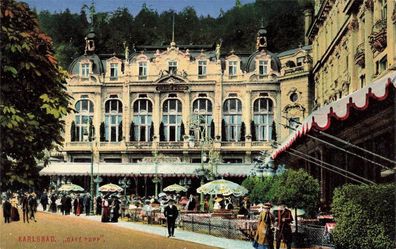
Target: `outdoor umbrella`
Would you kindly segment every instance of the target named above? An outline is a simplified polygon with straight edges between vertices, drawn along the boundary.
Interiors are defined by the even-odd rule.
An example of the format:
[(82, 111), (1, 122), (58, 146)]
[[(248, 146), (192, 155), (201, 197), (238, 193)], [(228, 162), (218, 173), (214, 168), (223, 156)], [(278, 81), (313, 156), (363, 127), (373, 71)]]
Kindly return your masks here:
[(187, 192), (187, 188), (184, 187), (180, 185), (176, 184), (173, 184), (163, 189), (164, 192), (177, 192), (175, 193), (183, 192)]
[(109, 183), (111, 184), (106, 184), (100, 187), (99, 186), (99, 191), (102, 192), (120, 192), (124, 189), (119, 186), (115, 184)]
[(219, 180), (215, 180), (207, 183), (198, 188), (197, 191), (199, 193), (215, 195), (219, 194), (223, 195), (227, 195), (242, 196), (248, 193), (248, 190), (242, 186), (236, 183), (227, 180), (221, 179)]
[(63, 184), (58, 190), (58, 191), (73, 192), (83, 192), (84, 190), (81, 186), (74, 184), (69, 183), (67, 184)]

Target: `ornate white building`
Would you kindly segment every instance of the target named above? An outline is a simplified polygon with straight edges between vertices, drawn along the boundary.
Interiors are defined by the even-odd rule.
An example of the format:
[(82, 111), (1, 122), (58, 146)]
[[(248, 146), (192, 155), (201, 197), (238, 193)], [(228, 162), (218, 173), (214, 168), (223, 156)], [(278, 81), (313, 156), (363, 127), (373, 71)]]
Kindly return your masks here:
[[(131, 53), (126, 46), (124, 55), (98, 55), (95, 50), (95, 33), (87, 34), (85, 54), (75, 59), (69, 67), (68, 93), (73, 97), (72, 106), (76, 111), (66, 118), (65, 141), (62, 153), (64, 162), (53, 163), (42, 170), (41, 174), (69, 178), (75, 181), (82, 181), (78, 176), (84, 176), (86, 187), (92, 161), (95, 176), (100, 175), (107, 182), (113, 181), (112, 176), (133, 177), (136, 192), (143, 193), (138, 188), (140, 180), (145, 182), (145, 195), (152, 184), (147, 180), (153, 177), (165, 184), (177, 181), (197, 177), (196, 169), (209, 166), (209, 172), (222, 177), (240, 178), (248, 175), (253, 166), (254, 159), (263, 151), (271, 150), (272, 139), (283, 140), (290, 132), (280, 124), (286, 124), (286, 119), (300, 121), (311, 112), (310, 101), (313, 97), (309, 90), (310, 46), (301, 47), (277, 55), (267, 50), (266, 32), (262, 27), (257, 34), (257, 50), (252, 53), (239, 53), (232, 51), (226, 54), (221, 52), (221, 44), (198, 46), (177, 46), (174, 41), (167, 47), (136, 47)], [(161, 162), (153, 158), (153, 154), (163, 154), (166, 159)], [(198, 186), (200, 181), (191, 181)], [(210, 155), (205, 159), (205, 153)]]

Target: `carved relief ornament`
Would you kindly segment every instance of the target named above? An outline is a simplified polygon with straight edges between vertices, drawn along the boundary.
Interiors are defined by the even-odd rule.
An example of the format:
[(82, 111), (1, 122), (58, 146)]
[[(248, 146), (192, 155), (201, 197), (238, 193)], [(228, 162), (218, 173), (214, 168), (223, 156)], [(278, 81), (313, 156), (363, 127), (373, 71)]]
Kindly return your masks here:
[(374, 5), (373, 0), (366, 0), (364, 4), (365, 4), (366, 9), (370, 11), (373, 11), (374, 7)]
[(348, 25), (348, 29), (352, 31), (354, 31), (358, 30), (359, 26), (359, 25), (358, 21), (356, 17), (353, 17), (349, 23)]

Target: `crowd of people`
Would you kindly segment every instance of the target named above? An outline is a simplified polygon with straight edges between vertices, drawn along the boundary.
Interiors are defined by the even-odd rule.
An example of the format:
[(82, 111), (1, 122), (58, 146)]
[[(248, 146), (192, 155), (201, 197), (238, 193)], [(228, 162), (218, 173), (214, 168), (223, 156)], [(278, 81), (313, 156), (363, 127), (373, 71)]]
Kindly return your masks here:
[[(191, 211), (196, 211), (200, 209), (198, 198), (191, 193), (189, 197), (176, 194), (169, 194), (161, 193), (157, 196), (142, 197), (135, 195), (124, 197), (119, 194), (108, 193), (106, 194), (99, 194), (93, 201), (93, 208), (95, 215), (101, 215), (101, 222), (117, 222), (123, 211), (127, 209), (132, 209), (141, 208), (141, 216), (147, 218), (147, 222), (150, 224), (153, 218), (152, 214), (155, 209), (164, 214), (168, 227), (168, 237), (174, 237), (175, 222), (179, 214), (179, 209)], [(2, 194), (4, 223), (16, 222), (23, 220), (24, 224), (32, 221), (37, 222), (35, 214), (39, 203), (41, 204), (43, 211), (46, 211), (55, 213), (59, 212), (63, 215), (70, 215), (72, 212), (76, 217), (84, 213), (88, 216), (91, 214), (91, 195), (88, 193), (81, 194), (77, 193), (60, 193), (53, 191), (47, 192), (45, 189), (39, 196), (34, 192), (7, 192)], [(275, 248), (279, 249), (282, 242), (286, 245), (287, 249), (291, 249), (292, 235), (291, 223), (294, 221), (291, 212), (283, 205), (279, 205), (279, 210), (276, 216), (270, 212), (272, 206), (269, 202), (262, 206), (258, 221), (257, 229), (255, 233), (253, 247), (257, 249), (273, 249), (275, 243)], [(214, 210), (224, 209), (225, 210), (234, 210), (235, 199), (225, 196), (217, 196), (213, 201), (212, 205)], [(249, 219), (251, 204), (247, 196), (243, 198), (239, 204), (238, 214), (242, 215)], [(204, 203), (204, 208), (209, 210), (209, 198), (205, 198)], [(20, 211), (22, 214), (22, 220), (20, 217)], [(125, 213), (123, 215), (129, 215)]]
[(37, 222), (36, 217), (35, 219), (35, 214), (37, 210), (37, 196), (35, 192), (22, 192), (7, 192), (2, 194), (3, 206), (3, 212), (4, 222), (7, 223), (13, 222), (17, 222), (21, 220), (20, 215), (20, 210), (22, 213), (24, 223), (28, 223), (31, 221)]

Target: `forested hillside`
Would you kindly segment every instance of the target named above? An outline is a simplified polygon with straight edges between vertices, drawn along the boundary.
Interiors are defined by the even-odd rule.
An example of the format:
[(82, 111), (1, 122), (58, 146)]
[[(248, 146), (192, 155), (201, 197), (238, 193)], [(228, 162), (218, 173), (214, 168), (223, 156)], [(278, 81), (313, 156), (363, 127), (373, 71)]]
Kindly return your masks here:
[[(258, 0), (254, 3), (242, 5), (237, 0), (235, 6), (227, 12), (221, 11), (220, 15), (216, 18), (208, 16), (197, 16), (196, 12), (192, 7), (188, 7), (177, 13), (171, 10), (159, 13), (143, 5), (139, 13), (134, 17), (127, 9), (122, 8), (110, 13), (95, 13), (94, 18), (94, 27), (97, 37), (96, 50), (100, 53), (123, 53), (125, 42), (132, 51), (135, 45), (166, 45), (170, 43), (172, 34), (172, 19), (175, 14), (175, 40), (177, 44), (213, 44), (222, 39), (222, 52), (228, 52), (232, 49), (239, 51), (252, 51), (255, 47), (255, 37), (258, 29), (263, 23), (268, 32), (268, 46), (270, 51), (278, 52), (296, 47), (304, 41), (304, 23), (303, 10), (311, 0)], [(43, 11), (38, 14), (41, 27), (53, 40), (56, 55), (61, 65), (66, 68), (75, 57), (83, 53), (85, 44), (83, 39), (88, 31), (88, 10), (82, 6), (80, 14), (72, 13), (68, 10), (58, 13), (51, 13), (47, 11)]]

